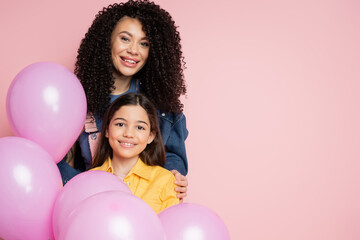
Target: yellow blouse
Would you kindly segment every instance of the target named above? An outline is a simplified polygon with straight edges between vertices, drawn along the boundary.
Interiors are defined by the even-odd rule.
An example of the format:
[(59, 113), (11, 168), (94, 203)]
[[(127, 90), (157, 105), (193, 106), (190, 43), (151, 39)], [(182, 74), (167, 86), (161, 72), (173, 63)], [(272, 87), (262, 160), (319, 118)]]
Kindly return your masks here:
[[(123, 181), (127, 184), (133, 194), (138, 197), (142, 199), (149, 204), (156, 213), (158, 213), (166, 208), (179, 203), (179, 199), (176, 197), (176, 193), (174, 189), (176, 186), (174, 183), (175, 179), (174, 175), (169, 171), (159, 166), (148, 166), (140, 158), (135, 165), (126, 176)], [(113, 169), (111, 164), (111, 160), (109, 157), (102, 166), (91, 169), (92, 170), (99, 170), (106, 171), (113, 174)]]

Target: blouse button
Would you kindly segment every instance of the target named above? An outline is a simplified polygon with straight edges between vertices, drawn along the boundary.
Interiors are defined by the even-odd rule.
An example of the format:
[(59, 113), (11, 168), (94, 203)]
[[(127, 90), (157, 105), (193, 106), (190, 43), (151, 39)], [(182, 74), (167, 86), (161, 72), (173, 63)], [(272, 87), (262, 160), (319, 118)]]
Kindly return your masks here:
[(165, 113), (160, 114), (163, 116), (165, 116)]

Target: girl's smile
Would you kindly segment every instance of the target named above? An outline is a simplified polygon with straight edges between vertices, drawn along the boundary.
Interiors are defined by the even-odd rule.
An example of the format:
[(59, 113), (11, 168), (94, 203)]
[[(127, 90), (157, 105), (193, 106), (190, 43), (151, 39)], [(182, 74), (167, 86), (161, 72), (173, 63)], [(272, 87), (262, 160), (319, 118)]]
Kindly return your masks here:
[(134, 143), (123, 141), (119, 141), (120, 145), (123, 147), (127, 148), (131, 148), (136, 146), (136, 144)]

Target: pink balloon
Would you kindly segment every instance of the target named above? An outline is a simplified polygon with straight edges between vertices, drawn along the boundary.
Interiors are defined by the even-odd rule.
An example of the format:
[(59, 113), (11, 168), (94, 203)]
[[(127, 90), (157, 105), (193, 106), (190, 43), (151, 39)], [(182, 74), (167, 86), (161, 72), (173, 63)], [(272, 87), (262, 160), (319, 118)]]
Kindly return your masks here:
[(55, 63), (47, 62), (40, 62), (29, 65), (17, 74), (10, 86), (7, 95), (7, 100), (6, 104), (7, 114), (11, 127), (16, 136), (24, 137), (38, 144), (48, 151), (57, 164), (63, 158), (74, 143), (79, 135), (84, 125), (86, 114), (86, 97), (81, 84), (74, 74), (69, 70), (63, 66)]
[(53, 226), (54, 236), (58, 238), (60, 232), (68, 220), (67, 219), (72, 210), (82, 201), (95, 194), (106, 191), (121, 191), (130, 194), (132, 194), (128, 186), (117, 177), (107, 172), (103, 171), (94, 170), (81, 173), (77, 175), (68, 182), (61, 191), (55, 203), (53, 217)]
[(163, 226), (167, 240), (230, 240), (230, 236), (226, 226), (219, 216), (214, 212), (210, 209), (204, 206), (198, 204), (190, 203), (183, 203), (181, 204), (175, 205), (168, 208), (159, 213), (159, 218), (163, 225)]
[(131, 240), (164, 240), (165, 238), (161, 223), (157, 215), (148, 204), (136, 196), (126, 193), (118, 191), (108, 191), (99, 193), (86, 199), (71, 213), (63, 233), (61, 231), (59, 240), (72, 240), (76, 239), (97, 240), (101, 239), (112, 240), (124, 239)]
[(0, 139), (0, 194), (1, 198), (0, 203), (0, 237), (7, 239), (25, 239), (30, 240), (49, 239), (53, 239), (52, 230), (52, 213), (55, 200), (62, 187), (62, 182), (60, 173), (55, 163), (52, 158), (43, 148), (31, 141), (20, 137), (6, 137)]

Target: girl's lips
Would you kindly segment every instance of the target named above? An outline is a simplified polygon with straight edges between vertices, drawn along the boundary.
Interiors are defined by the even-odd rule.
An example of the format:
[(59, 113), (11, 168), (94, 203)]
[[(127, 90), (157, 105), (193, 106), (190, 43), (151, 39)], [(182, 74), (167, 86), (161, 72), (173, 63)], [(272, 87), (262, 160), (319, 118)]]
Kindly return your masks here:
[(120, 145), (126, 148), (131, 148), (135, 146), (137, 145), (134, 143), (129, 142), (125, 142), (119, 141)]

